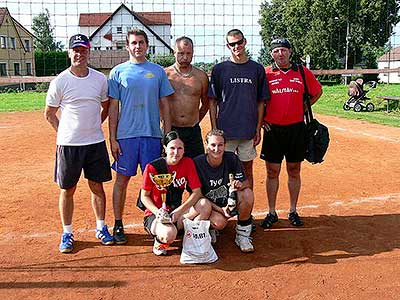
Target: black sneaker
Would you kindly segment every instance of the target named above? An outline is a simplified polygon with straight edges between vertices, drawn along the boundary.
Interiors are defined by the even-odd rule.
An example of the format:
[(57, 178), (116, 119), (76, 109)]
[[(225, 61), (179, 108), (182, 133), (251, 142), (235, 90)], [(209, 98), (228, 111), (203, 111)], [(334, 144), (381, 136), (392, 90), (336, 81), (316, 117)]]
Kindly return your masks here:
[(278, 221), (278, 216), (275, 212), (275, 214), (268, 213), (264, 219), (259, 225), (265, 229), (269, 229), (268, 228), (272, 227), (272, 225)]
[(119, 227), (114, 227), (113, 232), (113, 238), (116, 244), (123, 244), (127, 243), (127, 240), (126, 235), (125, 235), (123, 226), (117, 226)]
[(304, 224), (304, 223), (300, 217), (297, 212), (293, 212), (288, 214), (288, 218), (291, 224), (291, 225), (296, 226), (303, 226)]

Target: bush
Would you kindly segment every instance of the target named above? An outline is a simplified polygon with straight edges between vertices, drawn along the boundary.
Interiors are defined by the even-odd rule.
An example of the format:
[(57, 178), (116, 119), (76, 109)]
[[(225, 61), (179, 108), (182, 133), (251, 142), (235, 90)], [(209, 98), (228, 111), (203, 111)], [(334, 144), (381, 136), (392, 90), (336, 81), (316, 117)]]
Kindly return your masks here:
[(201, 62), (197, 62), (199, 63), (194, 63), (194, 66), (202, 70), (208, 74), (211, 74), (211, 72), (215, 64), (216, 63), (209, 63)]
[(171, 54), (167, 55), (159, 55), (152, 57), (147, 58), (152, 62), (160, 65), (163, 67), (167, 67), (173, 65), (175, 61), (175, 57)]
[(43, 83), (39, 83), (35, 84), (35, 90), (38, 92), (47, 92), (50, 83), (48, 82), (41, 82)]
[(0, 87), (0, 93), (19, 93), (23, 91), (18, 85), (10, 85), (8, 86), (4, 86)]

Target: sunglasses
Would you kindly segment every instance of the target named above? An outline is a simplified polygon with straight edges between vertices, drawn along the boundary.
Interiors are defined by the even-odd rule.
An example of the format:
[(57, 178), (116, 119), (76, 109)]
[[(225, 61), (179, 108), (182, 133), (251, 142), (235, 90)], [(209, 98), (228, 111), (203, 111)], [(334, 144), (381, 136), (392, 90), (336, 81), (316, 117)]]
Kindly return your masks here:
[(237, 45), (242, 45), (244, 41), (244, 38), (241, 39), (241, 40), (234, 42), (228, 43), (230, 42), (226, 43), (231, 47), (233, 48), (234, 47)]

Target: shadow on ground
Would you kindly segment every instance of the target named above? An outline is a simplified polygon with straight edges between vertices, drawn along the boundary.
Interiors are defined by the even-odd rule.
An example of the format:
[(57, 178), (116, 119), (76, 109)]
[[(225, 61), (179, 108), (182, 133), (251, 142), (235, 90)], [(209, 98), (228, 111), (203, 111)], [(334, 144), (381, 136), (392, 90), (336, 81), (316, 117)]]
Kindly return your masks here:
[[(106, 268), (108, 272), (135, 271), (172, 271), (189, 269), (202, 270), (219, 269), (229, 271), (239, 271), (284, 264), (334, 264), (340, 260), (366, 256), (371, 256), (400, 248), (400, 215), (396, 214), (353, 216), (322, 215), (317, 217), (304, 217), (305, 226), (296, 228), (291, 226), (287, 219), (281, 219), (269, 230), (264, 230), (259, 225), (253, 236), (253, 241), (256, 251), (249, 254), (242, 254), (234, 242), (236, 220), (230, 221), (227, 227), (219, 236), (215, 249), (219, 257), (219, 261), (210, 265), (180, 265), (179, 260), (181, 241), (175, 242), (166, 257), (157, 257), (152, 254), (152, 238), (144, 233), (128, 234), (128, 245), (112, 246), (107, 249), (94, 242), (77, 242), (77, 255), (56, 255), (52, 261), (34, 263), (15, 266), (0, 267), (0, 273), (41, 272), (55, 272), (74, 271), (79, 276), (79, 272), (102, 271)], [(113, 282), (104, 282), (98, 284), (124, 284)], [(89, 250), (94, 247), (99, 247), (99, 251)], [(76, 284), (93, 284), (78, 281)], [(0, 288), (5, 285), (10, 283), (0, 283)], [(20, 282), (21, 286), (27, 283)], [(258, 225), (261, 220), (256, 220)]]

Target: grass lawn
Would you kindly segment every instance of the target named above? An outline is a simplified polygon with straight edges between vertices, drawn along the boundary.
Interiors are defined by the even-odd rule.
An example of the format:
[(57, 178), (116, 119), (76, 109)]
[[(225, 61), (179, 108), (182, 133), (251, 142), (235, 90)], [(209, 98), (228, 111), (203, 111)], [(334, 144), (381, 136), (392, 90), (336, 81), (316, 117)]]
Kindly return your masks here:
[(375, 111), (371, 112), (354, 112), (352, 109), (348, 111), (343, 110), (342, 106), (349, 97), (347, 94), (347, 87), (343, 85), (327, 86), (323, 86), (323, 94), (317, 103), (313, 107), (313, 111), (317, 113), (342, 117), (347, 118), (365, 120), (370, 122), (398, 127), (400, 127), (400, 103), (392, 101), (389, 107), (391, 110), (388, 114), (386, 111), (387, 102), (376, 98), (376, 96), (400, 96), (400, 85), (393, 84), (389, 85), (385, 84), (380, 84), (374, 89), (370, 89), (367, 95), (372, 100), (370, 100), (375, 106)]
[[(344, 111), (342, 107), (344, 102), (348, 99), (347, 92), (347, 87), (343, 85), (323, 86), (323, 94), (319, 101), (313, 106), (313, 110), (317, 113), (355, 119), (365, 120), (370, 122), (400, 127), (400, 103), (391, 102), (391, 112), (386, 113), (386, 101), (379, 100), (375, 97), (379, 95), (390, 96), (400, 96), (400, 85), (392, 84), (390, 85), (382, 84), (373, 89), (371, 89), (368, 94), (375, 106), (375, 112), (359, 112), (357, 113), (352, 110), (348, 111)], [(45, 99), (46, 93), (32, 92), (24, 92), (20, 93), (0, 93), (0, 112), (42, 110), (45, 105)]]
[(23, 92), (19, 93), (0, 93), (0, 112), (26, 111), (39, 110), (44, 110), (46, 93), (42, 92)]

